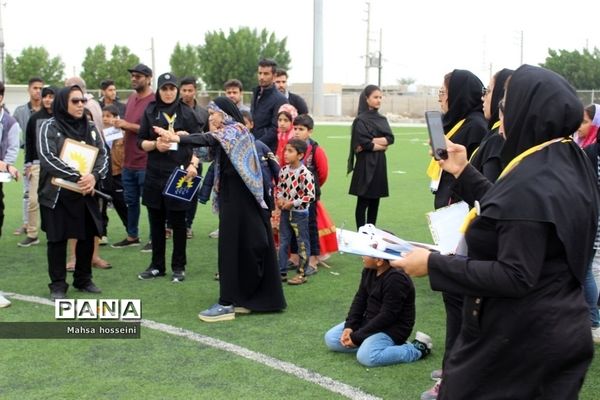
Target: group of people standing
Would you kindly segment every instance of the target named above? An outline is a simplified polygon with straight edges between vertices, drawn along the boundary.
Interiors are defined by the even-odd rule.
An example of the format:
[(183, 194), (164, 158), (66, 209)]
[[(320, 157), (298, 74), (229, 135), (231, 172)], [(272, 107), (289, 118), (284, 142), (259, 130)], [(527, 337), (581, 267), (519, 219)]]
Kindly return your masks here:
[[(592, 333), (597, 325), (597, 287), (590, 304), (583, 294), (589, 292), (586, 277), (600, 276), (592, 261), (597, 250), (598, 196), (600, 162), (597, 135), (600, 113), (597, 105), (584, 108), (572, 87), (560, 75), (542, 68), (524, 65), (513, 71), (504, 68), (493, 76), (487, 88), (471, 71), (455, 70), (445, 75), (439, 96), (449, 156), (428, 166), (435, 209), (463, 200), (472, 207), (464, 226), (464, 239), (454, 255), (441, 255), (419, 247), (394, 262), (365, 256), (365, 272), (346, 322), (331, 329), (324, 339), (331, 350), (358, 352), (359, 361), (372, 366), (414, 361), (430, 353), (431, 339), (420, 332), (411, 344), (405, 343), (414, 325), (414, 288), (409, 277), (428, 276), (432, 290), (442, 292), (446, 313), (446, 347), (441, 369), (432, 373), (437, 383), (422, 399), (484, 398), (488, 397), (576, 399), (593, 355)], [(309, 226), (306, 204), (314, 200), (314, 174), (300, 163), (307, 154), (306, 141), (287, 136), (282, 155), (289, 164), (278, 176), (302, 175), (302, 191), (285, 198), (286, 185), (275, 189), (263, 179), (264, 154), (277, 153), (279, 139), (276, 122), (293, 96), (281, 94), (274, 83), (276, 64), (262, 59), (258, 67), (259, 86), (254, 90), (251, 111), (254, 127), (251, 133), (239, 103), (226, 96), (212, 99), (205, 115), (182, 101), (181, 82), (169, 72), (159, 76), (156, 92), (150, 90), (151, 69), (141, 64), (129, 70), (135, 92), (128, 99), (123, 118), (115, 119), (112, 125), (125, 131), (122, 179), (127, 207), (127, 234), (122, 247), (138, 244), (139, 197), (148, 209), (153, 256), (149, 267), (138, 275), (141, 280), (166, 276), (165, 227), (171, 226), (174, 244), (171, 262), (174, 283), (186, 279), (186, 214), (190, 203), (163, 195), (163, 190), (174, 169), (182, 168), (189, 180), (198, 174), (200, 162), (213, 161), (214, 205), (219, 214), (218, 270), (220, 286), (219, 301), (199, 314), (199, 319), (210, 322), (234, 319), (236, 313), (281, 311), (287, 307), (281, 283), (281, 251), (279, 265), (271, 222), (271, 207), (276, 204), (296, 234), (300, 251), (310, 243), (300, 227)], [(102, 219), (96, 198), (102, 195), (97, 186), (110, 172), (110, 153), (96, 119), (85, 114), (89, 100), (81, 84), (39, 93), (54, 96), (52, 107), (41, 116), (35, 143), (39, 162), (39, 200), (42, 228), (46, 232), (51, 298), (66, 297), (67, 239), (77, 239), (73, 287), (91, 293), (101, 292), (92, 279), (91, 267), (95, 238), (102, 235)], [(349, 193), (358, 197), (355, 214), (357, 228), (367, 223), (376, 224), (380, 198), (388, 196), (386, 151), (395, 139), (387, 120), (379, 112), (383, 91), (370, 84), (361, 93), (357, 117), (353, 123), (347, 171), (353, 173)], [(19, 136), (14, 134), (16, 121), (3, 110), (0, 119), (4, 128), (0, 144), (0, 171), (17, 179), (16, 158)], [(98, 152), (90, 172), (82, 174), (61, 158), (61, 148), (68, 139), (96, 148)], [(386, 294), (392, 286), (404, 295), (394, 300), (397, 326), (377, 327)], [(59, 177), (77, 190), (68, 190), (53, 183)]]

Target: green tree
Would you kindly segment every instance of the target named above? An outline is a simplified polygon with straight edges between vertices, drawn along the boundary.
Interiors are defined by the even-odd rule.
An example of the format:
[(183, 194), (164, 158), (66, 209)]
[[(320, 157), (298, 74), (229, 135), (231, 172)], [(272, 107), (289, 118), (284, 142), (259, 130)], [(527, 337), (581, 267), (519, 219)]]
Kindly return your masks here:
[(6, 57), (6, 78), (7, 83), (18, 84), (27, 84), (31, 77), (39, 77), (43, 79), (45, 83), (52, 85), (62, 86), (65, 65), (59, 56), (51, 58), (47, 50), (42, 47), (28, 47), (23, 49), (20, 55), (15, 57), (9, 54)]
[(140, 59), (137, 55), (133, 54), (127, 46), (119, 46), (115, 45), (111, 52), (111, 58), (108, 62), (106, 79), (107, 77), (114, 80), (115, 84), (118, 89), (131, 89), (131, 80), (129, 71), (127, 70), (140, 63)]
[(187, 76), (193, 76), (199, 78), (201, 74), (199, 55), (198, 48), (189, 44), (184, 47), (177, 42), (169, 61), (170, 62), (171, 72), (180, 79)]
[(93, 48), (88, 47), (86, 50), (86, 54), (82, 64), (81, 78), (85, 80), (87, 87), (91, 89), (100, 87), (100, 82), (108, 77), (107, 72), (107, 68), (108, 64), (106, 56), (106, 47), (100, 43)]
[(138, 56), (131, 53), (128, 47), (115, 45), (111, 52), (111, 58), (107, 60), (106, 53), (106, 47), (100, 43), (93, 48), (86, 48), (86, 55), (82, 64), (82, 71), (81, 76), (86, 82), (87, 87), (91, 89), (96, 89), (100, 87), (100, 83), (106, 79), (114, 79), (116, 87), (122, 89), (130, 87), (130, 78), (127, 70), (140, 62)]
[(596, 89), (600, 88), (600, 52), (596, 47), (591, 52), (585, 48), (581, 53), (577, 50), (571, 51), (549, 49), (545, 62), (540, 64), (541, 66), (551, 70), (563, 76), (572, 85), (577, 89), (581, 90), (588, 89)]
[(200, 71), (200, 75), (209, 89), (220, 90), (226, 80), (234, 78), (239, 79), (243, 84), (246, 91), (257, 84), (256, 74), (258, 61), (262, 58), (270, 58), (275, 60), (280, 68), (289, 69), (290, 63), (290, 55), (286, 48), (287, 38), (279, 40), (264, 28), (260, 33), (247, 27), (243, 27), (236, 31), (231, 28), (227, 37), (223, 31), (205, 33), (205, 45), (198, 48)]

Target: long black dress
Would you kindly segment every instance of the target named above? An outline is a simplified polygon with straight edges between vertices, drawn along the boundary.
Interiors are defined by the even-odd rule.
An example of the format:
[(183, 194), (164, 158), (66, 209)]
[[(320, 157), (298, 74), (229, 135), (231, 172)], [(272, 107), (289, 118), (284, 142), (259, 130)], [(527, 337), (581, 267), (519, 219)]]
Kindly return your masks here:
[(271, 228), (268, 210), (261, 207), (242, 179), (217, 139), (210, 133), (180, 137), (181, 143), (190, 143), (196, 146), (210, 146), (218, 148), (220, 162), (219, 195), (218, 200), (219, 218), (218, 268), (220, 276), (220, 295), (219, 304), (226, 305), (232, 304), (255, 311), (267, 312), (284, 310), (286, 305), (278, 270), (273, 236)]
[[(348, 173), (352, 171), (352, 177), (349, 190), (349, 194), (370, 199), (376, 199), (389, 196), (387, 173), (387, 165), (385, 151), (373, 151), (373, 146), (372, 139), (382, 137), (386, 138), (389, 145), (394, 144), (394, 136), (388, 123), (387, 119), (376, 110), (368, 110), (358, 114), (352, 125), (351, 150), (348, 165)], [(356, 152), (357, 145), (361, 147), (362, 151)]]
[(592, 246), (596, 229), (598, 197), (593, 170), (582, 151), (571, 140), (565, 140), (580, 124), (582, 106), (573, 89), (558, 75), (538, 67), (522, 66), (515, 73), (508, 87), (505, 120), (507, 140), (502, 157), (511, 158), (527, 149), (552, 139), (558, 139), (523, 159), (493, 185), (469, 165), (459, 178), (465, 199), (481, 201), (481, 213), (470, 225), (465, 236), (468, 247), (468, 258), (431, 255), (428, 263), (431, 288), (464, 296), (463, 321), (460, 333), (445, 363), (439, 399), (576, 399), (593, 354), (588, 308), (583, 295), (582, 283), (592, 255)]

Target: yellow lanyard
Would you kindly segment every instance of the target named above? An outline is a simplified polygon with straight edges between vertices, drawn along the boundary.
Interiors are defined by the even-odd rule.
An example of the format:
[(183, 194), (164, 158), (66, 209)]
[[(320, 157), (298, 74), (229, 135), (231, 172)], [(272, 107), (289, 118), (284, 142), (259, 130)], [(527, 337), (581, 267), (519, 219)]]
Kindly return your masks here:
[(173, 132), (174, 132), (174, 123), (177, 117), (177, 113), (173, 114), (173, 116), (170, 116), (166, 113), (164, 112), (162, 113), (166, 120), (168, 124), (168, 131)]
[[(500, 126), (501, 122), (499, 121), (498, 121), (494, 123), (491, 129), (491, 131), (493, 131)], [(470, 163), (473, 159), (478, 150), (479, 150), (480, 146), (476, 148), (471, 155), (470, 159), (469, 157), (469, 161)]]
[[(561, 137), (547, 141), (539, 145), (534, 146), (526, 150), (511, 160), (507, 166), (503, 170), (498, 179), (499, 180), (502, 178), (518, 165), (524, 158), (554, 143), (561, 142), (566, 143), (572, 140)], [(465, 233), (468, 227), (478, 214), (478, 207), (473, 207), (469, 212), (465, 218), (460, 228), (460, 233)]]
[[(433, 180), (439, 181), (441, 173), (441, 169), (437, 161), (432, 156), (432, 158), (427, 169), (427, 175)], [(451, 139), (456, 133), (464, 123), (465, 119), (462, 119), (445, 135), (447, 139)]]

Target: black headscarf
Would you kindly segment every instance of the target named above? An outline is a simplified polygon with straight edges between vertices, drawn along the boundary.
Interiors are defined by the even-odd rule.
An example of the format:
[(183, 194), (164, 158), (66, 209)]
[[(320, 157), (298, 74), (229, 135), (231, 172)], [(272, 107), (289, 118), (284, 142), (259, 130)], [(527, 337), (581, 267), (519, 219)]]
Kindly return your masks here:
[(447, 134), (460, 120), (465, 118), (471, 113), (475, 111), (483, 112), (482, 95), (483, 84), (479, 78), (471, 72), (467, 70), (454, 69), (449, 80), (448, 95), (448, 112), (444, 114), (443, 119), (444, 129)]
[(380, 90), (376, 85), (369, 85), (364, 88), (359, 97), (358, 112), (357, 116), (352, 125), (352, 134), (347, 169), (347, 173), (352, 172), (354, 165), (355, 149), (363, 143), (359, 143), (360, 135), (356, 135), (355, 123), (360, 120), (367, 126), (369, 130), (373, 132), (373, 137), (387, 137), (393, 140), (394, 136), (388, 121), (384, 116), (379, 113), (378, 109), (370, 109), (367, 102), (368, 96), (376, 90)]
[(92, 126), (89, 122), (84, 112), (80, 118), (74, 117), (68, 113), (69, 94), (76, 90), (82, 92), (81, 97), (83, 97), (83, 90), (76, 85), (61, 88), (55, 96), (53, 104), (53, 114), (57, 124), (60, 128), (60, 132), (70, 138), (81, 140), (87, 139), (92, 129)]
[[(167, 129), (169, 124), (164, 115), (164, 112), (171, 117), (176, 114), (177, 116), (174, 122), (174, 130), (177, 131), (182, 129), (185, 130), (191, 129), (189, 127), (203, 125), (196, 113), (194, 113), (192, 109), (186, 105), (183, 105), (179, 100), (179, 95), (180, 93), (179, 86), (171, 82), (167, 84), (173, 84), (177, 89), (177, 94), (175, 100), (171, 103), (168, 104), (163, 101), (160, 95), (160, 88), (157, 89), (155, 93), (155, 100), (149, 104), (145, 111), (153, 125)], [(173, 76), (173, 82), (176, 82), (176, 78)]]
[[(526, 157), (504, 177), (500, 178), (482, 199), (481, 216), (499, 220), (514, 220), (544, 222), (552, 224), (564, 248), (569, 266), (575, 277), (582, 283), (592, 255), (592, 247), (595, 235), (598, 213), (598, 197), (594, 173), (583, 151), (571, 140), (552, 144)], [(504, 121), (507, 139), (503, 152), (504, 159), (509, 160), (529, 148), (555, 138), (567, 137), (578, 128), (581, 122), (583, 106), (572, 87), (559, 75), (543, 68), (524, 65), (515, 71), (507, 88)]]
[(513, 74), (514, 70), (508, 69), (505, 68), (497, 72), (495, 77), (494, 84), (494, 88), (492, 93), (491, 102), (491, 117), (489, 121), (489, 128), (491, 129), (494, 124), (499, 120), (499, 110), (498, 106), (500, 101), (504, 96), (505, 90), (505, 84), (508, 78)]
[(568, 137), (579, 128), (583, 117), (583, 106), (575, 91), (563, 77), (551, 71), (541, 68), (523, 64), (512, 76), (506, 96), (504, 127), (506, 136), (506, 141), (502, 153), (502, 158), (505, 165), (514, 157), (533, 146), (557, 137)]
[(231, 117), (237, 122), (244, 124), (244, 120), (242, 115), (238, 107), (228, 98), (224, 96), (221, 96), (214, 99), (213, 100), (218, 107)]

